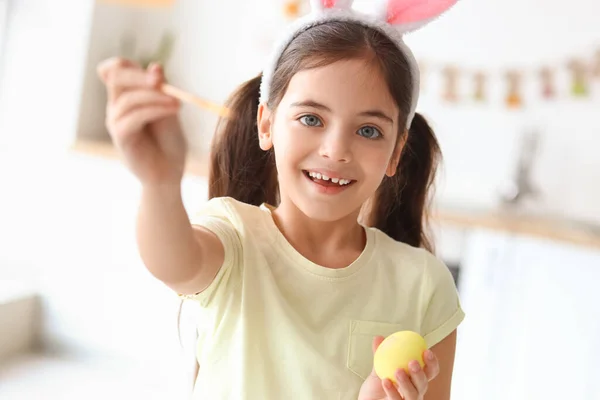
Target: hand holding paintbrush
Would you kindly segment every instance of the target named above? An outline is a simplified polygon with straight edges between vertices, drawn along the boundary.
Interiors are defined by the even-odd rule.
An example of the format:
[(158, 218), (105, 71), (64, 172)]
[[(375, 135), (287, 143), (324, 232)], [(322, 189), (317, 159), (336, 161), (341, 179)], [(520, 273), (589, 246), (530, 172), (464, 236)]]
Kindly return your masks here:
[(168, 188), (180, 185), (184, 170), (187, 153), (187, 144), (178, 119), (181, 102), (189, 103), (224, 116), (230, 115), (227, 109), (200, 98), (167, 84), (162, 69), (159, 65), (151, 65), (147, 70), (128, 60), (114, 58), (100, 64), (97, 71), (99, 76), (106, 86), (108, 97), (106, 125), (113, 142), (124, 158), (127, 165), (146, 188)]

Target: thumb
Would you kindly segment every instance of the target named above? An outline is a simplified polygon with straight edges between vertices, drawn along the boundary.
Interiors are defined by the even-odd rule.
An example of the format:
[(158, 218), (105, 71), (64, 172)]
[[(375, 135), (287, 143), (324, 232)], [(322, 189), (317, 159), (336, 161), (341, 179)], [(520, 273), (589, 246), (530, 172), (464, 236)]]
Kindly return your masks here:
[(372, 343), (372, 349), (373, 353), (375, 353), (380, 344), (384, 341), (385, 338), (382, 336), (375, 336)]
[[(384, 340), (385, 338), (382, 336), (375, 336), (372, 343), (372, 349), (373, 353), (375, 353), (377, 349)], [(377, 376), (375, 370), (374, 365), (371, 373), (372, 376)]]
[(166, 81), (163, 68), (160, 64), (155, 62), (151, 62), (147, 67), (147, 71), (154, 75), (156, 79), (157, 86), (159, 86), (164, 83)]

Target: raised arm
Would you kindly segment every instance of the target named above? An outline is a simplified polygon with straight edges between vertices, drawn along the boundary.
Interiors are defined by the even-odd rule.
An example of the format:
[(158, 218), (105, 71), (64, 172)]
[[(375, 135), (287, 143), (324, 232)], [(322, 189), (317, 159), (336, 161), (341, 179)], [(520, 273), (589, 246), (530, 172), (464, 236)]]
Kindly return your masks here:
[(98, 74), (107, 87), (108, 99), (106, 124), (111, 137), (125, 163), (142, 184), (142, 194), (137, 223), (137, 238), (140, 255), (147, 268), (154, 276), (179, 293), (188, 294), (200, 292), (209, 285), (223, 263), (224, 257), (223, 245), (217, 237), (207, 229), (192, 227), (182, 201), (181, 186), (187, 151), (187, 145), (177, 117), (179, 106), (178, 101), (159, 90), (164, 81), (163, 71), (159, 65), (151, 65), (145, 70), (133, 62), (121, 59), (109, 59), (98, 66)]

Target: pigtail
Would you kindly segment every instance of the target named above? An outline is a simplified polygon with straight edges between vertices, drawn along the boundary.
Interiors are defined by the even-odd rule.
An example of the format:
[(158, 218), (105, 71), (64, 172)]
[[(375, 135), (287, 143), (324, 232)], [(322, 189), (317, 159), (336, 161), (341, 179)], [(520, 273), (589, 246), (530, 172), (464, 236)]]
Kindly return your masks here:
[(440, 148), (434, 133), (423, 116), (416, 114), (413, 120), (395, 176), (385, 177), (376, 194), (370, 210), (369, 220), (371, 225), (381, 230), (394, 239), (416, 247), (422, 247), (432, 252), (434, 251), (433, 244), (426, 233), (428, 204), (431, 198), (430, 190), (434, 182), (437, 168), (441, 155)]
[(278, 186), (274, 155), (272, 150), (265, 152), (259, 147), (257, 125), (257, 115), (262, 73), (244, 83), (235, 91), (226, 103), (231, 112), (231, 117), (220, 120), (212, 143), (209, 180), (209, 198), (220, 197), (230, 197), (245, 203), (258, 206), (265, 202), (276, 206), (278, 195)]

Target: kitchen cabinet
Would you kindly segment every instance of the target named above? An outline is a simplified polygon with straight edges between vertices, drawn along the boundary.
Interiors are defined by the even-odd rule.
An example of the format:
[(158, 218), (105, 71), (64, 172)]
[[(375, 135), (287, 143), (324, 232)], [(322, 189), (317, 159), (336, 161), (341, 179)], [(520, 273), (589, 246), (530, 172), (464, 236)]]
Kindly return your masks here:
[(459, 331), (453, 398), (462, 400), (495, 399), (527, 400), (600, 399), (600, 383), (597, 379), (600, 369), (597, 359), (600, 355), (600, 251), (588, 248), (495, 231), (475, 230), (468, 235), (459, 283), (462, 303), (467, 316)]

